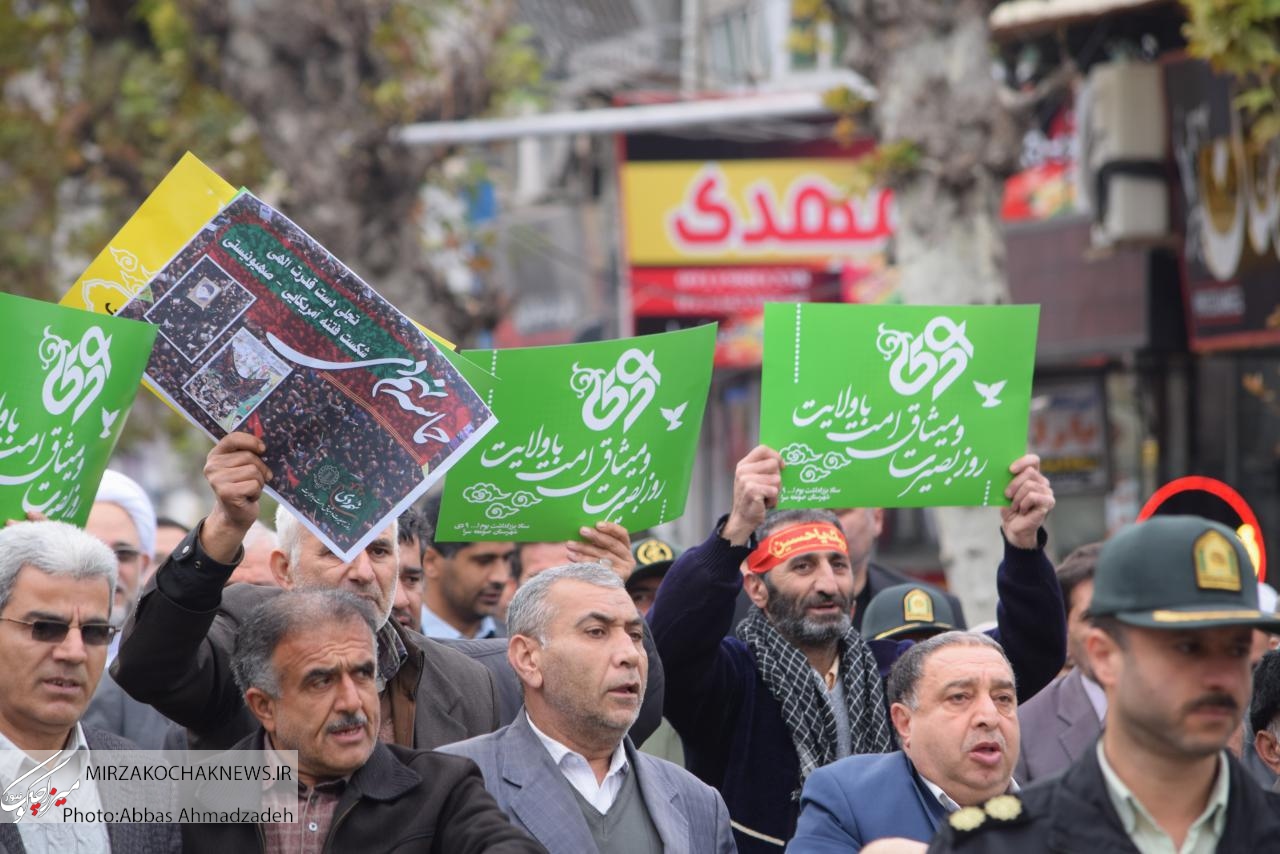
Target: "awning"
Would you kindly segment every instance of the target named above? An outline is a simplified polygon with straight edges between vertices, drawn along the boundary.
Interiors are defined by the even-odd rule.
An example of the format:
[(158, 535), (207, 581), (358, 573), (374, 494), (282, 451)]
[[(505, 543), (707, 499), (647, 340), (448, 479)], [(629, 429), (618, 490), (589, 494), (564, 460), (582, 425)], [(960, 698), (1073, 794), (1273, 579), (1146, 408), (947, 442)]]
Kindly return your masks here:
[(824, 93), (838, 86), (847, 86), (870, 101), (875, 90), (858, 75), (845, 71), (810, 80), (807, 88), (652, 104), (540, 114), (518, 117), (410, 124), (399, 129), (394, 136), (409, 146), (488, 142), (550, 136), (640, 133), (648, 131), (674, 131), (697, 137), (712, 134), (733, 138), (735, 130), (751, 140), (811, 138), (829, 133), (825, 127), (805, 126), (805, 120), (835, 118), (823, 103)]
[(1066, 26), (1090, 21), (1117, 14), (1143, 10), (1158, 6), (1168, 5), (1173, 0), (1007, 0), (993, 10), (988, 20), (993, 38), (999, 41), (1033, 38)]

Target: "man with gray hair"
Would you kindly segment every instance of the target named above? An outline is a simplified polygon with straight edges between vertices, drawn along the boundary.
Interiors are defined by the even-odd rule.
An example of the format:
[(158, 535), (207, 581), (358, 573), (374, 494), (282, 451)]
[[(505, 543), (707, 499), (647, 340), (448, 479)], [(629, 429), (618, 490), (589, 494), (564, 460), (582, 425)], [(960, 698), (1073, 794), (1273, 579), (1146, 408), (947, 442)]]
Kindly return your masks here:
[(410, 850), (523, 854), (542, 849), (510, 824), (486, 791), (475, 764), (461, 758), (379, 742), (376, 632), (383, 618), (374, 616), (367, 602), (347, 591), (310, 589), (271, 597), (258, 605), (243, 624), (231, 660), (232, 674), (259, 726), (234, 749), (298, 751), (298, 815), (295, 822), (274, 824), (183, 825), (184, 852), (218, 852), (254, 849), (260, 843), (266, 852), (321, 851), (388, 852)]
[(351, 562), (341, 560), (285, 510), (275, 517), (279, 547), (269, 558), (278, 588), (246, 584), (223, 586), (243, 556), (244, 537), (259, 516), (259, 500), (270, 473), (262, 459), (265, 447), (258, 437), (237, 431), (222, 438), (210, 453), (204, 471), (216, 499), (214, 507), (157, 572), (127, 626), (113, 673), (126, 691), (189, 729), (192, 747), (224, 749), (247, 735), (256, 725), (230, 675), (229, 661), (239, 628), (254, 607), (285, 589), (343, 589), (367, 601), (378, 618), (378, 684), (381, 716), (380, 739), (409, 747), (428, 748), (494, 730), (499, 724), (495, 687), (489, 670), (462, 654), (401, 627), (391, 616), (399, 568), (396, 524), (379, 533)]
[(797, 831), (786, 850), (795, 854), (831, 854), (860, 851), (865, 844), (880, 838), (903, 838), (928, 843), (947, 815), (1017, 788), (1012, 776), (1019, 749), (1017, 696), (1012, 668), (1000, 645), (986, 634), (953, 631), (927, 638), (908, 649), (894, 664), (888, 682), (889, 712), (902, 749), (893, 753), (853, 755), (813, 771), (804, 785)]
[(508, 608), (509, 660), (524, 686), (525, 709), (512, 724), (494, 733), (442, 748), (446, 752), (473, 759), (482, 768), (486, 786), (513, 821), (555, 854), (581, 854), (585, 852), (735, 852), (726, 807), (716, 792), (676, 765), (637, 751), (627, 735), (639, 712), (649, 669), (643, 644), (644, 624), (619, 575), (600, 564), (580, 563), (553, 568), (537, 575), (518, 590)]
[[(0, 787), (4, 788), (4, 810), (23, 808), (25, 821), (0, 821), (0, 850), (11, 852), (98, 851), (125, 852), (177, 851), (180, 843), (175, 825), (137, 824), (55, 824), (44, 819), (51, 801), (42, 794), (79, 785), (71, 796), (74, 807), (86, 812), (104, 807), (98, 787), (83, 772), (95, 750), (137, 750), (136, 743), (80, 722), (102, 674), (109, 644), (116, 630), (110, 622), (118, 563), (111, 549), (85, 532), (59, 521), (20, 522), (0, 530), (0, 662)], [(36, 765), (24, 752), (73, 750), (75, 758), (24, 789), (20, 779)]]

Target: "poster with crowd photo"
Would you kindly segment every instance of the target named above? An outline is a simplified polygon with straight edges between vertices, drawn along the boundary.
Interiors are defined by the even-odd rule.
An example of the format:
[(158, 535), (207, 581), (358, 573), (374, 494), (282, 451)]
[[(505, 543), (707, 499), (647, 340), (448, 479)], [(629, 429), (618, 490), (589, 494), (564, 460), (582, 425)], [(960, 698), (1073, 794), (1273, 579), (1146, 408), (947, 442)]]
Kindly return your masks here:
[(977, 506), (1008, 504), (1003, 493), (1011, 478), (1007, 466), (1025, 453), (1039, 306), (872, 306), (828, 304), (769, 304), (766, 308), (760, 440), (779, 451), (785, 464), (779, 507), (876, 507)]
[(466, 356), (501, 380), (485, 392), (490, 405), (503, 416), (500, 426), (447, 477), (436, 534), (441, 541), (509, 540), (530, 541), (577, 539), (579, 527), (612, 520), (635, 532), (676, 518), (683, 514), (710, 383), (715, 344), (715, 324), (692, 329), (633, 338), (572, 345), (466, 352)]
[(452, 466), (497, 423), (491, 410), (424, 333), (294, 223), (249, 193), (243, 193), (217, 214), (119, 314), (155, 324), (159, 336), (145, 376), (160, 395), (216, 441), (230, 431), (247, 431), (264, 440), (265, 460), (275, 476), (266, 491), (295, 512), (332, 551), (349, 560)]
[(5, 336), (0, 348), (6, 370), (0, 377), (0, 521), (25, 518), (26, 512), (38, 512), (50, 519), (85, 525), (99, 483), (137, 393), (139, 381), (151, 351), (157, 330), (144, 324), (0, 293), (0, 316), (5, 318)]

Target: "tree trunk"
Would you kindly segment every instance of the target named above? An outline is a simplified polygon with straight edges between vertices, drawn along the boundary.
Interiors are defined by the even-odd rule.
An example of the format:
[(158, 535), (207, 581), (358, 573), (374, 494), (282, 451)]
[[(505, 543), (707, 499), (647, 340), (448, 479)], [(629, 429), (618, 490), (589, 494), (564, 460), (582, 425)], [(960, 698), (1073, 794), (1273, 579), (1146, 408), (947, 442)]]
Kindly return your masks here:
[[(832, 0), (831, 6), (847, 37), (846, 62), (876, 87), (878, 95), (870, 113), (879, 142), (912, 141), (922, 153), (920, 169), (895, 181), (898, 217), (895, 245), (903, 301), (918, 304), (988, 304), (1008, 301), (999, 213), (1003, 182), (1016, 163), (1022, 137), (1019, 121), (1003, 107), (993, 68), (986, 18), (994, 4), (988, 0)], [(960, 597), (971, 624), (995, 618), (995, 571), (1002, 554), (998, 511), (992, 508), (942, 508), (937, 511), (942, 563), (952, 590)]]

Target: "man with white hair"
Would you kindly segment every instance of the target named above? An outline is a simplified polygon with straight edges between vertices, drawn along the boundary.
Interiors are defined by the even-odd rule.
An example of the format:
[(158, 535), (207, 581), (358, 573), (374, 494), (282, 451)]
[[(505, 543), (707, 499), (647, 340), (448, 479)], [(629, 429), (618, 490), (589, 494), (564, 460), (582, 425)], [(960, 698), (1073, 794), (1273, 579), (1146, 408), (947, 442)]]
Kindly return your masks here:
[(279, 547), (270, 557), (272, 575), (280, 588), (241, 584), (223, 587), (242, 557), (244, 536), (258, 518), (260, 495), (271, 474), (262, 458), (266, 446), (254, 435), (238, 432), (223, 437), (209, 454), (204, 471), (216, 499), (214, 507), (156, 574), (127, 625), (113, 673), (125, 690), (188, 728), (193, 748), (226, 749), (257, 727), (230, 673), (230, 658), (241, 622), (265, 599), (291, 589), (342, 589), (367, 600), (378, 617), (378, 690), (382, 722), (379, 739), (404, 746), (428, 749), (495, 729), (499, 723), (493, 679), (487, 669), (462, 654), (402, 628), (391, 616), (399, 567), (396, 523), (380, 533), (350, 562), (343, 561), (285, 510), (276, 516)]
[(246, 535), (243, 543), (244, 555), (242, 560), (228, 580), (228, 584), (245, 583), (263, 586), (276, 586), (276, 581), (271, 570), (271, 556), (279, 547), (279, 541), (275, 531), (259, 520), (255, 520)]
[[(134, 750), (137, 744), (81, 722), (104, 669), (108, 644), (117, 630), (110, 621), (118, 561), (109, 548), (77, 528), (58, 521), (15, 523), (0, 531), (0, 661), (0, 779), (5, 783), (5, 810), (12, 810), (19, 794), (29, 800), (31, 814), (0, 822), (0, 852), (92, 851), (135, 852), (178, 851), (180, 844), (176, 824), (57, 824), (46, 819), (40, 809), (44, 792), (67, 791), (74, 807), (85, 812), (122, 805), (103, 803), (104, 793), (84, 771), (95, 750)], [(34, 764), (23, 752), (74, 750), (73, 760), (52, 769), (29, 789), (20, 779)]]
[(601, 851), (642, 851), (735, 852), (726, 807), (717, 792), (677, 765), (637, 751), (626, 734), (640, 712), (648, 674), (643, 621), (617, 572), (598, 564), (577, 563), (546, 570), (520, 587), (507, 611), (510, 634), (509, 661), (523, 684), (525, 707), (512, 724), (492, 734), (442, 748), (442, 752), (468, 757), (479, 765), (487, 788), (517, 827), (524, 829), (553, 854)]

